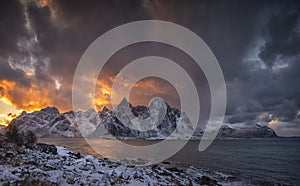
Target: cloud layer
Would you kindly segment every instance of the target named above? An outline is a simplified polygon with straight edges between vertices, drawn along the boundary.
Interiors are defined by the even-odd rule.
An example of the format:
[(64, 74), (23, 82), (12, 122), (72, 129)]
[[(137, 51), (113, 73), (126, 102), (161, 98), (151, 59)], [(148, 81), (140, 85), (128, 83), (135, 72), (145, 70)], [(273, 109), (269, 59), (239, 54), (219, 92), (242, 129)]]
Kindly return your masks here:
[[(30, 111), (50, 105), (56, 106), (62, 111), (72, 110), (71, 95), (72, 82), (75, 70), (82, 54), (93, 41), (107, 31), (122, 24), (134, 21), (148, 19), (155, 19), (171, 21), (186, 27), (200, 36), (211, 48), (218, 60), (223, 71), (227, 85), (228, 99), (225, 122), (235, 125), (248, 126), (257, 123), (273, 127), (282, 135), (300, 135), (300, 90), (299, 85), (300, 73), (300, 4), (296, 1), (272, 1), (247, 2), (231, 1), (181, 1), (171, 0), (163, 1), (151, 0), (126, 2), (122, 1), (93, 1), (85, 2), (81, 1), (29, 0), (0, 1), (0, 99), (5, 98), (8, 102), (2, 101), (0, 115), (12, 110), (7, 108), (12, 106), (17, 110), (25, 110)], [(160, 44), (149, 43), (135, 45), (121, 50), (109, 60), (99, 77), (96, 93), (97, 97), (96, 108), (100, 110), (103, 105), (109, 106), (111, 86), (114, 78), (124, 65), (137, 58), (149, 55), (157, 55), (169, 58), (175, 61), (189, 73), (197, 86), (201, 103), (201, 121), (207, 121), (210, 109), (210, 93), (206, 79), (202, 72), (188, 56), (178, 49)], [(137, 84), (130, 98), (137, 104), (145, 104), (153, 95), (164, 97), (173, 105), (177, 107), (179, 103), (175, 89), (171, 86), (158, 79), (148, 78)]]

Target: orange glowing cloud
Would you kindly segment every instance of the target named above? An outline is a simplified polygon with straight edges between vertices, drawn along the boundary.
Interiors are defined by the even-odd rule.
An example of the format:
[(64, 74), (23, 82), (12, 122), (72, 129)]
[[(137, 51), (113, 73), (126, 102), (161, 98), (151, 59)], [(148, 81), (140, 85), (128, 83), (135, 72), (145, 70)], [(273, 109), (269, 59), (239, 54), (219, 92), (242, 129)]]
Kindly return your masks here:
[(16, 110), (24, 110), (29, 112), (33, 111), (38, 110), (47, 106), (51, 105), (51, 102), (49, 102), (48, 95), (47, 91), (43, 91), (37, 84), (33, 84), (32, 83), (30, 87), (25, 87), (16, 83), (16, 82), (4, 80), (0, 81), (0, 83), (1, 90), (2, 90), (0, 99), (8, 105), (12, 105)]
[[(6, 124), (23, 111), (31, 112), (34, 111), (39, 110), (48, 106), (56, 106), (62, 113), (72, 109), (72, 96), (70, 93), (73, 85), (71, 84), (57, 80), (60, 78), (51, 77), (50, 81), (44, 82), (38, 81), (34, 75), (29, 77), (31, 81), (30, 85), (23, 85), (17, 82), (5, 80), (0, 80), (0, 124)], [(156, 78), (145, 78), (136, 83), (131, 90), (129, 97), (130, 102), (135, 105), (148, 105), (151, 99), (158, 96), (164, 99), (173, 106), (177, 107), (180, 103), (179, 97), (174, 87), (167, 82)], [(95, 105), (94, 109), (100, 111), (105, 106), (112, 109), (111, 104), (112, 85), (114, 81), (115, 77), (107, 77), (98, 80), (95, 89), (95, 98), (89, 97), (94, 100)], [(124, 88), (129, 88), (125, 81)], [(115, 99), (120, 100), (124, 97), (116, 98)]]
[(28, 85), (24, 85), (21, 83), (5, 80), (0, 80), (0, 124), (6, 124), (23, 111), (30, 112), (36, 111), (49, 106), (54, 106), (58, 108), (61, 112), (65, 112), (72, 109), (71, 97), (73, 96), (69, 93), (72, 85), (66, 84), (62, 85), (62, 82), (53, 77), (48, 80), (43, 82), (37, 80), (35, 76), (30, 77), (31, 83)]
[(13, 118), (17, 117), (17, 116), (21, 111), (15, 108), (13, 105), (12, 101), (6, 97), (5, 97), (7, 94), (7, 90), (15, 87), (16, 83), (14, 82), (9, 81), (5, 80), (1, 80), (3, 81), (0, 81), (0, 124), (3, 125), (8, 125)]
[(10, 113), (8, 114), (0, 114), (0, 125), (5, 125), (7, 126), (11, 121), (12, 120), (18, 116), (20, 114), (18, 113), (19, 114)]
[(272, 129), (276, 128), (277, 125), (279, 121), (278, 118), (276, 118), (272, 120), (268, 123), (269, 125), (269, 127), (274, 128)]
[(149, 77), (147, 78), (141, 79), (140, 81), (136, 82), (132, 89), (130, 93), (129, 100), (135, 105), (141, 104), (142, 105), (148, 105), (150, 100), (154, 97), (160, 97), (164, 99), (172, 106), (178, 108), (180, 108), (180, 98), (177, 91), (175, 87), (167, 81), (157, 77)]
[(53, 0), (40, 0), (40, 5), (41, 7), (45, 7), (51, 5), (53, 2)]
[(110, 99), (112, 89), (111, 84), (112, 86), (113, 78), (109, 78), (109, 79), (105, 81), (106, 80), (98, 80), (97, 82), (95, 94), (95, 108), (96, 110), (100, 110), (105, 106), (111, 108), (111, 97)]
[[(180, 108), (180, 103), (179, 96), (175, 88), (171, 84), (166, 81), (159, 78), (149, 77), (136, 82), (132, 88), (129, 96), (129, 100), (132, 104), (137, 105), (148, 105), (150, 100), (154, 97), (161, 97), (166, 100), (173, 106)], [(111, 77), (104, 79), (98, 80), (95, 92), (95, 110), (101, 110), (105, 106), (112, 109), (111, 101), (112, 87), (115, 77)], [(122, 88), (126, 89), (130, 86), (126, 83), (126, 79), (122, 84)], [(114, 95), (122, 97), (117, 97), (114, 99), (121, 101), (124, 95), (114, 94)], [(120, 90), (115, 90), (118, 91)]]

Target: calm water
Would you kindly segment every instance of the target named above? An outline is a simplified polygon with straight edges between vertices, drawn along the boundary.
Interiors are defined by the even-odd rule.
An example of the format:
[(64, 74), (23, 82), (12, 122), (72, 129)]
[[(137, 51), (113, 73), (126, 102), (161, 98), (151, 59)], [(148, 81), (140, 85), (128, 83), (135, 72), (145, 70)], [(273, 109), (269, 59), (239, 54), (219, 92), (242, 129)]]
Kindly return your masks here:
[[(215, 140), (211, 146), (203, 152), (199, 152), (197, 149), (200, 141), (191, 141), (179, 152), (174, 156), (169, 159), (172, 161), (179, 162), (185, 164), (194, 164), (210, 170), (232, 175), (238, 178), (249, 181), (254, 184), (261, 185), (270, 185), (278, 183), (286, 185), (300, 185), (300, 138), (292, 138), (288, 139), (242, 139), (220, 140)], [(124, 146), (116, 144), (114, 140), (93, 140), (92, 142), (101, 153), (101, 157), (106, 157), (112, 159), (119, 159), (121, 154), (139, 154), (139, 152), (129, 152)], [(83, 139), (40, 139), (41, 142), (53, 144), (67, 147), (73, 150), (78, 151), (84, 154), (98, 155)], [(151, 141), (129, 141), (129, 143), (136, 145), (148, 145), (155, 142)], [(176, 141), (170, 141), (169, 143), (176, 143)]]

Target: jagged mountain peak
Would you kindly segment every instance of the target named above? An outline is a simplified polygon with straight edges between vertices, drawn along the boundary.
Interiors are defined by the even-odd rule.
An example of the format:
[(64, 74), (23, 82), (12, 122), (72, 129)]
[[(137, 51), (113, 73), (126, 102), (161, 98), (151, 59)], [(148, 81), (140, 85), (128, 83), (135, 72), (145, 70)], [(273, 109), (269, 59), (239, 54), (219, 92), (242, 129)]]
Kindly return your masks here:
[(107, 107), (105, 106), (104, 106), (101, 112), (107, 112), (111, 110)]
[(40, 110), (40, 111), (50, 114), (59, 114), (59, 112), (58, 108), (54, 107), (48, 107), (50, 106), (46, 107)]
[[(129, 104), (130, 108), (129, 108), (134, 117), (128, 119), (133, 121), (130, 123), (136, 126), (140, 125), (143, 129), (142, 123), (138, 123), (143, 120), (148, 120), (155, 116), (151, 115), (152, 114), (161, 116), (161, 109), (163, 105), (166, 106), (166, 112), (163, 116), (162, 120), (158, 120), (160, 123), (154, 128), (148, 129), (146, 126), (146, 131), (135, 130), (128, 127), (119, 120), (115, 112), (106, 107), (103, 108), (102, 111), (97, 112), (93, 109), (90, 109), (84, 112), (80, 111), (77, 112), (71, 111), (64, 113), (59, 113), (58, 109), (54, 107), (48, 107), (32, 113), (28, 113), (24, 112), (12, 121), (9, 126), (17, 126), (22, 131), (26, 131), (30, 130), (35, 133), (38, 137), (81, 137), (82, 135), (86, 137), (110, 137), (114, 136), (121, 139), (128, 138), (151, 138), (162, 139), (170, 136), (174, 138), (186, 138), (190, 136), (190, 132), (192, 129), (192, 125), (189, 120), (179, 109), (173, 108), (162, 98), (157, 98), (153, 99), (148, 106), (140, 106), (142, 105), (132, 106), (125, 97), (122, 101)], [(277, 137), (277, 136), (273, 129), (266, 126), (255, 125), (255, 127), (233, 128), (227, 125), (223, 125), (220, 130), (218, 136), (220, 138), (254, 138)], [(200, 138), (203, 133), (202, 129), (198, 127), (194, 138)], [(173, 135), (175, 130), (175, 134), (181, 134), (179, 135)]]
[(129, 100), (125, 97), (123, 97), (123, 98), (120, 102), (116, 107), (117, 108), (121, 105), (125, 106), (126, 105), (128, 104), (130, 109), (131, 108), (134, 106), (128, 101)]
[[(164, 116), (159, 122), (156, 129), (143, 131), (134, 130), (125, 126), (116, 116), (115, 112), (106, 107), (103, 108), (99, 113), (92, 109), (88, 110), (84, 112), (80, 111), (77, 112), (71, 111), (64, 113), (59, 113), (58, 109), (54, 107), (48, 107), (32, 113), (25, 113), (16, 118), (11, 122), (10, 126), (17, 126), (21, 132), (22, 131), (30, 130), (35, 133), (39, 137), (78, 137), (82, 136), (89, 137), (111, 137), (112, 135), (118, 138), (157, 138), (161, 139), (170, 135), (176, 128), (181, 117), (181, 112), (177, 109), (170, 107), (165, 100), (158, 98), (153, 99), (149, 106), (132, 106), (125, 97), (121, 103), (129, 104), (129, 110), (134, 116), (132, 122), (137, 125), (139, 125), (139, 121), (145, 120), (153, 120), (149, 116), (152, 114), (161, 114), (158, 108), (164, 105), (168, 105)], [(185, 134), (184, 130), (181, 134)], [(188, 126), (187, 129), (192, 128)], [(151, 116), (155, 119), (155, 116)]]

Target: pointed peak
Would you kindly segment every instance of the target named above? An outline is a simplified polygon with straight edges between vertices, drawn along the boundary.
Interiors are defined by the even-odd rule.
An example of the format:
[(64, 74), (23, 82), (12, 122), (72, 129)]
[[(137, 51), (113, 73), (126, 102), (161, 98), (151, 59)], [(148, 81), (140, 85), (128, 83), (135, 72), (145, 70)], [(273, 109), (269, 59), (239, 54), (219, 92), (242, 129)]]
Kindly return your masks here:
[(124, 96), (120, 103), (124, 102), (125, 103), (129, 102), (127, 98), (125, 97)]
[(151, 99), (151, 103), (157, 103), (155, 102), (162, 103), (164, 102), (165, 104), (166, 102), (163, 98), (157, 97), (155, 97)]
[(107, 107), (105, 106), (104, 106), (101, 112), (107, 112), (111, 110)]
[(119, 104), (119, 105), (123, 105), (128, 104), (131, 109), (133, 107), (131, 103), (130, 103), (126, 97), (124, 97)]
[(55, 107), (48, 107), (50, 106), (47, 107), (40, 110), (41, 111), (51, 114), (59, 114), (59, 110)]

